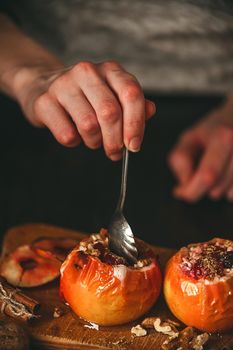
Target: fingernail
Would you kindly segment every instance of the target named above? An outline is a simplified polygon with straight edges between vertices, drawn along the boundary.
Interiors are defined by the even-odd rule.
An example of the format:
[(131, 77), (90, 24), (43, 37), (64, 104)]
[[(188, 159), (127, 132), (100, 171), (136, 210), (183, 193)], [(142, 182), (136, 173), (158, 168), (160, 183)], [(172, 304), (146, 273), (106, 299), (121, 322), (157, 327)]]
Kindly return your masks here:
[(140, 149), (141, 143), (141, 139), (139, 137), (136, 137), (132, 138), (129, 144), (129, 147), (128, 147), (130, 151), (134, 152), (138, 152)]
[(109, 155), (109, 158), (114, 161), (117, 161), (121, 159), (122, 157), (122, 153), (120, 152), (121, 153), (116, 153)]

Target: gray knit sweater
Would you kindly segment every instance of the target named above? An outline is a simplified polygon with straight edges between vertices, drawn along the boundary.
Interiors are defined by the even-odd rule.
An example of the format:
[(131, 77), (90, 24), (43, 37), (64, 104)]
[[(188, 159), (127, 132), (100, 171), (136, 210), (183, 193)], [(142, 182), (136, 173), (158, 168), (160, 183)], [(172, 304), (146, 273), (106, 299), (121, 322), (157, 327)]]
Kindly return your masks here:
[(193, 92), (224, 93), (233, 88), (233, 0), (156, 0), (52, 0), (7, 0), (4, 9), (16, 19), (23, 29), (51, 50), (68, 64), (84, 60), (89, 60), (97, 62), (109, 59), (117, 60), (127, 69), (138, 77), (144, 88), (150, 90), (168, 92)]

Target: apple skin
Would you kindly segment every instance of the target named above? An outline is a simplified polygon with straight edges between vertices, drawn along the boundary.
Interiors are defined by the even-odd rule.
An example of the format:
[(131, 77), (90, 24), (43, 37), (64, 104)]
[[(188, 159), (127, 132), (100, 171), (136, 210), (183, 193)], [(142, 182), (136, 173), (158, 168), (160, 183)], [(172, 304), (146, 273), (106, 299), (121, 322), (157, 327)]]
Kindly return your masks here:
[[(182, 260), (183, 248), (178, 252), (168, 261), (165, 272), (164, 283), (164, 294), (166, 302), (172, 313), (181, 321), (185, 324), (207, 332), (222, 332), (231, 329), (233, 326), (233, 276), (224, 281), (219, 281), (207, 284), (202, 280), (197, 280), (189, 276), (181, 269), (180, 264)], [(216, 240), (223, 243), (224, 239), (215, 239), (211, 241), (216, 243)]]
[(140, 317), (150, 309), (156, 301), (161, 291), (162, 277), (160, 269), (156, 257), (151, 258), (150, 265), (139, 269), (135, 269), (122, 265), (111, 265), (103, 262), (99, 259), (90, 255), (87, 255), (74, 249), (69, 255), (63, 264), (61, 269), (60, 292), (62, 296), (76, 314), (87, 321), (93, 322), (99, 325), (108, 326), (123, 324), (134, 320)]

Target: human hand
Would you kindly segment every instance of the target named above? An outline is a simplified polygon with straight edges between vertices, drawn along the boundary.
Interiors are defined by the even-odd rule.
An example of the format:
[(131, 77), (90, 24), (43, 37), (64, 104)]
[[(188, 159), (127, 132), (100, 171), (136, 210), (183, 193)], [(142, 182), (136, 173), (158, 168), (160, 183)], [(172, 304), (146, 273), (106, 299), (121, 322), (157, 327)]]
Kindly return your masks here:
[(150, 101), (145, 99), (141, 88), (135, 77), (124, 70), (118, 63), (110, 62), (95, 64), (88, 62), (82, 62), (69, 68), (63, 68), (54, 71), (46, 67), (25, 67), (16, 74), (15, 83), (16, 96), (28, 120), (34, 125), (40, 127), (47, 126), (59, 143), (69, 147), (77, 146), (82, 140), (90, 149), (95, 149), (103, 145), (107, 156), (114, 161), (121, 158), (123, 144), (130, 150), (135, 152), (139, 150), (143, 139), (145, 121), (155, 113), (155, 105)]
[(210, 114), (193, 127), (185, 131), (180, 137), (174, 148), (171, 152), (168, 159), (170, 167), (177, 178), (178, 183), (174, 190), (174, 196), (189, 202), (194, 202), (207, 195), (215, 201), (225, 196), (228, 200), (233, 201), (233, 100), (229, 99), (224, 105)]

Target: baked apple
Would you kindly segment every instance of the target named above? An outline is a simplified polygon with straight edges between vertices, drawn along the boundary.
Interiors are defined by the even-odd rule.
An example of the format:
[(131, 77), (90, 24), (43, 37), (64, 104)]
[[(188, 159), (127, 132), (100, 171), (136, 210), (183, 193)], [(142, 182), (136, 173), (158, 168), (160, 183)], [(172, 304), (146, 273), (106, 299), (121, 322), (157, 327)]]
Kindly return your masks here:
[(201, 330), (209, 332), (217, 332), (226, 330), (233, 327), (233, 241), (217, 238), (208, 242), (193, 244), (184, 247), (171, 258), (166, 267), (164, 283), (164, 293), (167, 304), (174, 315), (186, 325), (195, 327)]
[(109, 248), (107, 231), (101, 230), (100, 234), (94, 234), (80, 242), (76, 248), (70, 253), (61, 268), (60, 292), (63, 297), (77, 315), (86, 320), (97, 324), (107, 326), (127, 323), (136, 319), (141, 316), (152, 307), (159, 295), (162, 281), (161, 272), (156, 258), (150, 248), (142, 241), (136, 240), (137, 247), (139, 252), (139, 258), (137, 262), (134, 266), (129, 266), (125, 259), (112, 253)]
[(24, 246), (19, 246), (16, 250), (7, 256), (1, 261), (0, 270), (0, 275), (6, 279), (9, 283), (15, 286), (26, 287), (33, 287), (41, 285), (51, 281), (58, 277), (60, 273), (61, 262), (54, 257), (43, 257), (39, 255), (28, 245), (22, 245)]

